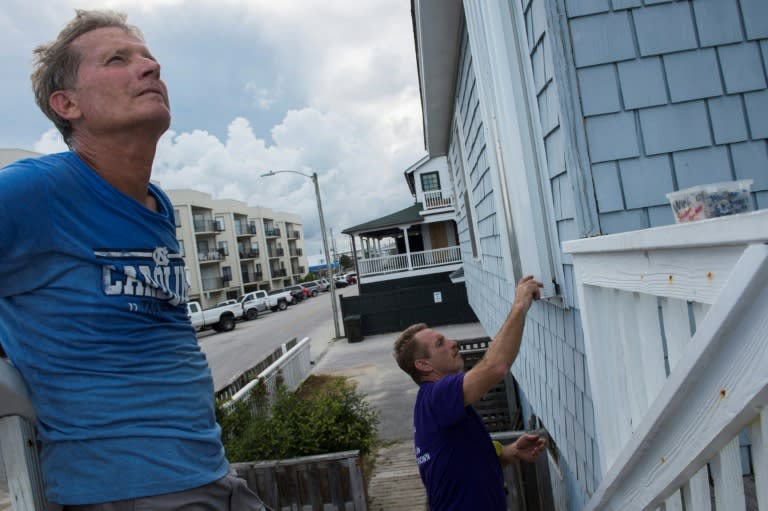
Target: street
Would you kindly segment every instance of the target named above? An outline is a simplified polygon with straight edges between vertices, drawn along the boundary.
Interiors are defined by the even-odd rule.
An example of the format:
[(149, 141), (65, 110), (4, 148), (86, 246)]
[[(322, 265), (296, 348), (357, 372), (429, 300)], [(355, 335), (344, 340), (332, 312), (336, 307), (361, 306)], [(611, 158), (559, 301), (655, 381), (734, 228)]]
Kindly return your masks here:
[[(324, 353), (328, 343), (335, 336), (329, 292), (325, 292), (294, 305), (283, 311), (262, 313), (255, 321), (239, 321), (235, 329), (229, 332), (219, 333), (209, 330), (198, 333), (199, 344), (206, 355), (213, 374), (214, 386), (217, 391), (239, 376), (242, 372), (251, 367), (282, 344), (295, 337), (300, 340), (305, 337), (312, 338), (312, 361), (316, 360)], [(352, 296), (357, 295), (357, 286), (350, 286), (336, 291), (337, 295)], [(344, 335), (340, 305), (338, 309), (340, 334)]]

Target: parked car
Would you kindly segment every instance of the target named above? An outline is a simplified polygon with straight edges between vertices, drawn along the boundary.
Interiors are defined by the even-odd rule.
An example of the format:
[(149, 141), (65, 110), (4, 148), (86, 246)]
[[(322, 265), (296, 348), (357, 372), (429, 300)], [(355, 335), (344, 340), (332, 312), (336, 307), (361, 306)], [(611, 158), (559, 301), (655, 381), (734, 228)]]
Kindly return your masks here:
[(345, 276), (347, 281), (350, 285), (358, 283), (357, 282), (357, 273), (353, 272), (345, 274)]
[(289, 286), (284, 289), (288, 291), (292, 295), (294, 299), (294, 304), (304, 300), (308, 295), (305, 295), (305, 289), (298, 285)]
[[(242, 305), (244, 318), (248, 320), (257, 318), (259, 312), (269, 309), (273, 312), (279, 310), (285, 310), (289, 304), (293, 302), (293, 298), (290, 292), (282, 290), (270, 291), (258, 290), (247, 293), (238, 300)], [(250, 311), (255, 310), (255, 312)]]
[(216, 303), (216, 307), (220, 307), (221, 306), (237, 304), (238, 302), (238, 300), (234, 299), (229, 299), (224, 301)]
[(306, 282), (298, 284), (303, 288), (308, 289), (308, 290), (311, 296), (314, 297), (318, 295), (320, 291), (320, 287), (316, 281), (312, 281), (310, 282)]
[(314, 281), (318, 284), (320, 291), (328, 291), (330, 287), (330, 282), (326, 279), (324, 278)]
[(334, 284), (336, 288), (343, 288), (348, 286), (349, 284), (346, 279), (343, 275), (339, 275), (339, 276), (334, 277)]
[(193, 301), (187, 304), (188, 315), (193, 326), (197, 330), (202, 330), (209, 327), (218, 332), (229, 331), (235, 328), (235, 320), (243, 315), (242, 308), (238, 303), (219, 306), (203, 310), (199, 302)]

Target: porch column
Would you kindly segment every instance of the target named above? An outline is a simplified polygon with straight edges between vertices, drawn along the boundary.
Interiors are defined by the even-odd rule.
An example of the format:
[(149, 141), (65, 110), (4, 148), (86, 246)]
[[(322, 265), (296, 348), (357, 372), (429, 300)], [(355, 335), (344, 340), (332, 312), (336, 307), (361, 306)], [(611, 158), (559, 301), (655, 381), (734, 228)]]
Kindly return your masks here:
[(402, 231), (403, 229), (405, 243), (407, 262), (408, 270), (411, 271), (413, 270), (413, 266), (412, 266), (410, 249), (408, 235), (408, 229), (410, 226), (401, 227)]

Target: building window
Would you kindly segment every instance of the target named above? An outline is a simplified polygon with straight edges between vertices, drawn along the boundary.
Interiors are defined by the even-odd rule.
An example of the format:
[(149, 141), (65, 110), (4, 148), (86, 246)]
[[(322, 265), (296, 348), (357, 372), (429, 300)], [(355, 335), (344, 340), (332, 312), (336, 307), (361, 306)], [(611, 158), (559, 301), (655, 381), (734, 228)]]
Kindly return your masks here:
[(221, 241), (219, 242), (218, 243), (218, 249), (221, 256), (225, 257), (229, 256), (228, 246), (228, 242), (226, 241)]
[(185, 253), (184, 242), (183, 240), (176, 240), (178, 241), (179, 249), (179, 254), (181, 257), (185, 257)]
[(231, 282), (232, 278), (232, 274), (231, 267), (229, 266), (223, 266), (222, 269), (222, 274), (223, 280), (225, 283)]
[(216, 231), (222, 232), (225, 231), (225, 221), (223, 216), (216, 216), (215, 219), (215, 225)]
[(175, 225), (177, 227), (181, 227), (181, 224), (180, 213), (179, 209), (174, 209), (174, 213)]
[(424, 192), (435, 191), (439, 191), (441, 188), (440, 183), (439, 172), (431, 172), (427, 173), (421, 174), (421, 179), (422, 189)]

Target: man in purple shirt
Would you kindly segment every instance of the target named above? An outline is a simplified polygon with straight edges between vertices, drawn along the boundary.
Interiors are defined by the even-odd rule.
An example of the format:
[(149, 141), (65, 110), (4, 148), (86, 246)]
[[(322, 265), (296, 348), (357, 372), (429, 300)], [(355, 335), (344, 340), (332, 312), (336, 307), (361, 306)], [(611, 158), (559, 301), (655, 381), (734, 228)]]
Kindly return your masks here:
[(506, 504), (502, 466), (517, 459), (532, 462), (544, 450), (546, 443), (540, 436), (526, 434), (513, 443), (503, 447), (494, 444), (480, 418), (470, 405), (481, 398), (485, 393), (504, 378), (519, 352), (526, 314), (533, 301), (539, 298), (541, 283), (528, 276), (518, 282), (514, 304), (507, 318), (482, 359), (467, 373), (462, 372), (464, 362), (459, 353), (458, 344), (422, 323), (410, 326), (395, 340), (394, 353), (398, 365), (420, 386), (414, 410), (414, 434), (416, 459), (426, 490), (431, 511), (481, 509), (485, 511), (506, 510)]

